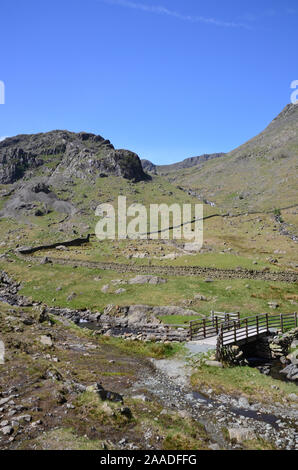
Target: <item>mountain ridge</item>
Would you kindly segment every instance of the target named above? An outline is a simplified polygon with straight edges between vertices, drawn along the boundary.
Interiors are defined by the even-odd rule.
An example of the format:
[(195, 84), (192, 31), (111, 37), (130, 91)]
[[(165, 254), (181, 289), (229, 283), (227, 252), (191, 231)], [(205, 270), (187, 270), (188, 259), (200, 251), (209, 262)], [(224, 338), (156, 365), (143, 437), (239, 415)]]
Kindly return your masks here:
[(144, 170), (154, 174), (168, 175), (166, 174), (182, 169), (190, 168), (204, 163), (209, 160), (222, 157), (226, 154), (224, 153), (214, 153), (212, 154), (203, 154), (199, 156), (189, 157), (181, 161), (172, 164), (164, 165), (157, 165), (148, 160), (141, 160), (142, 165)]

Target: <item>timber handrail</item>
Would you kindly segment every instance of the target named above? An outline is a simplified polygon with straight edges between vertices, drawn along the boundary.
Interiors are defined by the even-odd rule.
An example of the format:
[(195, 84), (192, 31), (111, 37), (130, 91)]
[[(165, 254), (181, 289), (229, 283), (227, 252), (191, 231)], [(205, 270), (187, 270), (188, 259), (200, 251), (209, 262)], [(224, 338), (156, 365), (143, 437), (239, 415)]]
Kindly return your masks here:
[(257, 315), (254, 317), (249, 317), (242, 319), (238, 322), (234, 322), (231, 332), (231, 325), (228, 326), (223, 323), (220, 328), (220, 332), (218, 336), (218, 347), (222, 347), (226, 345), (235, 344), (239, 342), (248, 341), (252, 338), (258, 337), (262, 335), (267, 334), (272, 330), (277, 330), (282, 333), (289, 329), (298, 327), (298, 317), (296, 312), (291, 314), (281, 314), (273, 315), (265, 314)]
[(260, 334), (269, 333), (271, 328), (277, 329), (283, 332), (291, 328), (298, 327), (298, 318), (297, 313), (281, 314), (270, 315), (266, 313), (242, 319), (240, 319), (240, 315), (236, 320), (226, 316), (227, 320), (216, 316), (214, 316), (210, 319), (204, 318), (200, 320), (191, 321), (189, 326), (190, 330), (190, 339), (203, 339), (213, 337), (219, 335), (223, 335), (223, 344), (231, 341), (231, 337), (237, 343), (239, 336), (242, 341), (244, 337), (246, 339), (252, 336), (259, 336)]

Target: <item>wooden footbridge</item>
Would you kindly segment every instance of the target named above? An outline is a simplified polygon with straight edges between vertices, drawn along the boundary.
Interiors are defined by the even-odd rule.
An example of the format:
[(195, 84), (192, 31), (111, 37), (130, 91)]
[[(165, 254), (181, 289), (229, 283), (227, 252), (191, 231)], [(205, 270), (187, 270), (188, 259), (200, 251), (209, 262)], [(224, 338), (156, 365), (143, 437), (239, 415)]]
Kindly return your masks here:
[(293, 328), (298, 327), (298, 317), (297, 313), (285, 314), (262, 314), (241, 319), (239, 313), (223, 314), (219, 312), (212, 312), (211, 319), (205, 318), (198, 321), (194, 321), (190, 322), (190, 339), (193, 341), (201, 341), (203, 344), (208, 338), (212, 338), (214, 343), (219, 351), (226, 346), (233, 345), (240, 345), (254, 341), (261, 337), (273, 332), (284, 332)]

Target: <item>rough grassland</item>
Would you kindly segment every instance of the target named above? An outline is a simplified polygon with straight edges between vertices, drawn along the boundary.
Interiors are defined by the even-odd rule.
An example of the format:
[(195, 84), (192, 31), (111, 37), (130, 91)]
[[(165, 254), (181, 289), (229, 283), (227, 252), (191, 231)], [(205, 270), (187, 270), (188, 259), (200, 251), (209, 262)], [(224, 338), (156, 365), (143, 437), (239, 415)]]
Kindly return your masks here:
[(193, 386), (199, 390), (204, 386), (211, 387), (216, 394), (225, 393), (236, 396), (243, 395), (254, 400), (266, 403), (269, 399), (273, 402), (282, 402), (286, 401), (289, 394), (297, 392), (297, 385), (276, 380), (262, 374), (256, 369), (248, 367), (233, 367), (220, 369), (203, 365), (196, 369), (198, 370), (192, 376), (191, 381)]
[[(82, 309), (87, 308), (97, 311), (103, 311), (106, 305), (113, 303), (121, 306), (142, 304), (155, 305), (176, 305), (191, 309), (197, 312), (199, 317), (203, 315), (209, 315), (211, 310), (232, 312), (239, 311), (242, 316), (253, 315), (257, 313), (271, 312), (267, 302), (276, 302), (278, 306), (272, 313), (288, 313), (297, 311), (297, 288), (295, 284), (236, 279), (232, 280), (217, 280), (211, 283), (206, 283), (204, 279), (192, 277), (167, 277), (167, 284), (151, 285), (149, 290), (147, 285), (130, 285), (125, 283), (122, 287), (127, 291), (118, 295), (114, 293), (120, 286), (113, 286), (111, 281), (118, 279), (129, 280), (135, 276), (131, 274), (121, 274), (113, 272), (79, 267), (75, 269), (69, 266), (57, 265), (31, 265), (24, 261), (17, 260), (11, 263), (0, 261), (0, 268), (7, 271), (11, 276), (22, 283), (21, 294), (51, 306), (67, 307), (74, 309)], [(162, 317), (163, 321), (171, 323), (180, 323), (188, 322), (192, 317), (174, 317)], [(195, 299), (196, 293), (206, 297), (205, 301)], [(108, 293), (104, 293), (100, 290), (106, 285), (110, 285)], [(72, 293), (76, 294), (71, 300), (67, 299)]]

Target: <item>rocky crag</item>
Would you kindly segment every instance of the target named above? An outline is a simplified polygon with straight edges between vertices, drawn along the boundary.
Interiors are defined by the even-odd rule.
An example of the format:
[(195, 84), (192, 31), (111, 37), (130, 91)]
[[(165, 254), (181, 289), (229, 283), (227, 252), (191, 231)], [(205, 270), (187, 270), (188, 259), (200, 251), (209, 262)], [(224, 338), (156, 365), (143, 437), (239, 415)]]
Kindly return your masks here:
[(87, 133), (74, 133), (67, 131), (58, 130), (52, 132), (29, 135), (20, 135), (0, 141), (0, 184), (13, 184), (21, 179), (28, 180), (38, 173), (46, 174), (51, 184), (62, 178), (67, 179), (76, 177), (86, 179), (107, 176), (111, 174), (135, 181), (145, 180), (147, 177), (143, 170), (139, 157), (134, 153), (128, 150), (116, 150), (110, 142), (99, 135)]
[(104, 178), (112, 175), (134, 182), (144, 181), (150, 178), (143, 170), (139, 157), (134, 153), (128, 150), (116, 150), (112, 144), (101, 136), (82, 132), (78, 133), (57, 130), (52, 132), (30, 135), (20, 135), (0, 141), (0, 185), (5, 185), (0, 192), (0, 197), (6, 198), (5, 203), (0, 213), (0, 217), (18, 217), (19, 214), (41, 216), (51, 211), (64, 213), (70, 216), (74, 215), (77, 209), (72, 201), (61, 199), (57, 194), (58, 190), (63, 191), (74, 186), (76, 180), (93, 182), (98, 178)]

